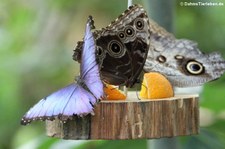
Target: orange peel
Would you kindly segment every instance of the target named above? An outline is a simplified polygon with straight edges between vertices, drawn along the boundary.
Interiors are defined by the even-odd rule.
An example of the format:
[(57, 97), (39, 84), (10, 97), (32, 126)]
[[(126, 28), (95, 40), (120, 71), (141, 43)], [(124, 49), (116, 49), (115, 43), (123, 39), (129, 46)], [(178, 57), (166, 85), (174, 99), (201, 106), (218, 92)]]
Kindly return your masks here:
[(105, 84), (104, 91), (106, 95), (107, 100), (124, 100), (126, 99), (126, 95), (115, 86), (113, 85)]
[(166, 98), (173, 97), (174, 95), (174, 93), (173, 88), (171, 84), (166, 78), (166, 77), (159, 73), (155, 72), (151, 72), (149, 73), (145, 73), (144, 75), (143, 82), (141, 88), (140, 95), (141, 99), (155, 99)]

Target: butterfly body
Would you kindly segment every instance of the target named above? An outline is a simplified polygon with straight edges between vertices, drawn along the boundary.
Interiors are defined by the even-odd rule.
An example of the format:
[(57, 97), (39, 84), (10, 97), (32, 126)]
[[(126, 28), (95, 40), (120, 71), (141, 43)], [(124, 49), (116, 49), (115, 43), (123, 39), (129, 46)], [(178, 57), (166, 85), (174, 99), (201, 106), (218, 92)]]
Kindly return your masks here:
[(100, 78), (99, 67), (96, 61), (95, 48), (95, 43), (93, 35), (91, 31), (91, 18), (89, 18), (86, 28), (85, 36), (84, 41), (82, 57), (80, 68), (80, 76), (76, 78), (75, 82), (61, 89), (42, 99), (27, 112), (23, 117), (21, 121), (21, 124), (25, 125), (30, 123), (31, 121), (38, 120), (47, 120), (45, 119), (52, 120), (56, 118), (62, 121), (66, 121), (67, 119), (71, 119), (75, 116), (83, 116), (93, 112), (93, 106), (98, 100), (103, 98), (104, 94), (103, 88), (103, 84)]

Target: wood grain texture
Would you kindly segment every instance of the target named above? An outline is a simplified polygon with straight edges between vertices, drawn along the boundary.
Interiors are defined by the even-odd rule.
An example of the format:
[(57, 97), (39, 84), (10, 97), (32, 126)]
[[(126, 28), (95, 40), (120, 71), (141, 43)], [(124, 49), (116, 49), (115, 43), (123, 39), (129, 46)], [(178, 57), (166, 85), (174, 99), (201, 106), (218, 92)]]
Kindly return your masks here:
[(122, 139), (145, 139), (168, 137), (180, 136), (198, 134), (199, 132), (199, 115), (198, 96), (194, 95), (184, 95), (176, 96), (172, 98), (168, 98), (157, 100), (137, 100), (135, 94), (131, 93), (127, 100), (123, 101), (102, 101), (96, 105), (95, 110), (95, 115), (93, 116), (89, 115), (85, 117), (81, 118), (76, 117), (72, 120), (67, 121), (67, 123), (63, 123), (58, 120), (52, 121), (47, 121), (46, 124), (47, 135), (51, 137), (55, 137), (59, 138), (76, 140), (79, 139), (105, 139), (109, 140)]

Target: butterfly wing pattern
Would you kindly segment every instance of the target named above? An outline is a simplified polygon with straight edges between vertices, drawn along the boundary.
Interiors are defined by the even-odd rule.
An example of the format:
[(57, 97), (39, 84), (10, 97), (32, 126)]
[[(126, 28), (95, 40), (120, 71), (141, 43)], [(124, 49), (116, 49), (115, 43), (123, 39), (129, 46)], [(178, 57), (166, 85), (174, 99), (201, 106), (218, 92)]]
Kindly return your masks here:
[(150, 32), (151, 30), (150, 46), (147, 59), (145, 63), (144, 70), (146, 72), (150, 72), (155, 71), (165, 75), (170, 81), (174, 87), (185, 87), (198, 86), (202, 85), (207, 82), (217, 79), (225, 73), (225, 61), (219, 53), (214, 52), (209, 54), (205, 54), (200, 51), (197, 44), (193, 41), (185, 39), (177, 39), (170, 33), (153, 21), (153, 20), (149, 19), (150, 21)]
[[(94, 30), (94, 37), (96, 41), (96, 51), (97, 59), (101, 67), (100, 69), (101, 77), (103, 81), (109, 84), (116, 85), (125, 85), (128, 87), (132, 87), (136, 83), (137, 83), (141, 72), (142, 72), (145, 61), (147, 57), (149, 47), (150, 33), (148, 17), (146, 12), (141, 5), (136, 4), (131, 6), (121, 14), (118, 18), (111, 22), (111, 24), (106, 27), (99, 30)], [(83, 44), (83, 41), (79, 41), (74, 51), (73, 59), (80, 63)]]
[(73, 83), (61, 89), (42, 99), (27, 112), (23, 117), (21, 121), (21, 125), (25, 125), (35, 120), (53, 120), (56, 118), (60, 119), (61, 121), (65, 121), (69, 119), (76, 115), (79, 116), (83, 116), (93, 112), (93, 105), (100, 99), (104, 96), (103, 85), (99, 75), (99, 69), (98, 65), (96, 61), (95, 52), (95, 44), (91, 30), (90, 23), (91, 23), (89, 18), (86, 28), (84, 40), (84, 45), (82, 54), (82, 58), (80, 67), (81, 71), (81, 75), (77, 83)]

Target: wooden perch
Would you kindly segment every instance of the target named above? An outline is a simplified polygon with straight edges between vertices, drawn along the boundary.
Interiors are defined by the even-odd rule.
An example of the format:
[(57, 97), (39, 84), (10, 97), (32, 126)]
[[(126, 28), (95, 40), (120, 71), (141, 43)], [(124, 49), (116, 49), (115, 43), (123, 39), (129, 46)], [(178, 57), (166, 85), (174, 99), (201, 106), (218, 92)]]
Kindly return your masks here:
[(81, 139), (94, 139), (92, 140), (101, 139), (146, 139), (178, 136), (198, 134), (199, 132), (199, 118), (198, 95), (181, 95), (170, 98), (163, 99), (157, 100), (141, 100), (133, 99), (137, 97), (135, 93), (129, 93), (130, 95), (127, 100), (123, 101), (102, 101), (96, 105), (95, 110), (95, 115), (93, 116), (89, 115), (85, 117), (81, 118), (75, 117), (75, 120), (70, 120), (66, 123), (63, 123), (58, 120), (51, 121), (47, 121), (46, 124), (47, 135), (51, 137), (76, 140)]

